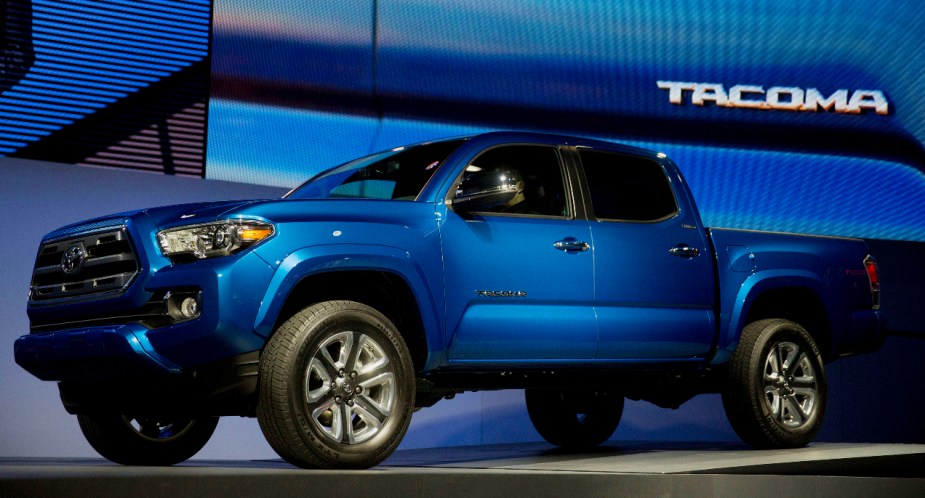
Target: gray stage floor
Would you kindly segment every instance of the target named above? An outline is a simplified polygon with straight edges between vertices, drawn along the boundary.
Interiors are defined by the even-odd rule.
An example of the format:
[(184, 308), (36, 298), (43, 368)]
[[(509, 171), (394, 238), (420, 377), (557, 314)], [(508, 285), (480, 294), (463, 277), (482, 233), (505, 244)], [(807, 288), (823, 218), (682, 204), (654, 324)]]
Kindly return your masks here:
[(363, 471), (305, 471), (278, 460), (263, 461), (195, 460), (170, 468), (127, 467), (115, 465), (101, 459), (0, 459), (0, 496), (126, 496), (137, 498), (152, 496), (175, 498), (190, 496), (359, 496), (443, 497), (448, 496), (726, 496), (732, 497), (863, 496), (925, 496), (925, 445), (819, 443), (797, 450), (751, 450), (739, 444), (693, 443), (641, 443), (621, 442), (603, 446), (592, 452), (568, 453), (541, 443), (443, 448), (399, 451), (377, 468)]

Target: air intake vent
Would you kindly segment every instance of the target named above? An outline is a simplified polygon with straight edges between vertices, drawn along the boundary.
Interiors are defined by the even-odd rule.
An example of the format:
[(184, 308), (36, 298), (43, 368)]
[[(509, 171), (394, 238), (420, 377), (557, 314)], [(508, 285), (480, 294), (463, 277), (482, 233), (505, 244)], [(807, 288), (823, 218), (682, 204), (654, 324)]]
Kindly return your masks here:
[(84, 298), (97, 297), (98, 294), (122, 292), (132, 281), (137, 274), (139, 269), (132, 245), (124, 227), (117, 227), (89, 233), (80, 234), (46, 243), (41, 248), (37, 257), (31, 288), (31, 301), (36, 302), (74, 298)]

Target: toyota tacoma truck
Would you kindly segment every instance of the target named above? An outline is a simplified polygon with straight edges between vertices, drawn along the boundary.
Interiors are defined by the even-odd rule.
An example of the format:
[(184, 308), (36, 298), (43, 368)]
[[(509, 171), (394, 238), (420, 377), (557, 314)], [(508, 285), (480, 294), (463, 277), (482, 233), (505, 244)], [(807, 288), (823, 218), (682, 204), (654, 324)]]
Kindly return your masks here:
[(528, 414), (540, 435), (554, 445), (581, 449), (607, 441), (619, 423), (625, 398), (640, 399), (673, 409), (699, 393), (719, 393), (732, 426), (741, 439), (758, 449), (808, 445), (821, 425), (828, 401), (824, 365), (842, 356), (877, 350), (883, 339), (878, 266), (862, 240), (704, 227), (683, 176), (665, 154), (595, 140), (523, 133), (499, 132), (395, 148), (322, 172), (281, 199), (177, 205), (111, 215), (67, 226), (45, 236), (38, 250), (28, 305), (31, 332), (15, 341), (16, 362), (40, 379), (56, 381), (66, 411), (76, 415), (87, 441), (108, 460), (129, 465), (168, 465), (187, 460), (205, 445), (221, 416), (255, 416), (270, 445), (287, 461), (302, 467), (366, 468), (383, 461), (400, 443), (414, 411), (466, 390), (524, 389)]

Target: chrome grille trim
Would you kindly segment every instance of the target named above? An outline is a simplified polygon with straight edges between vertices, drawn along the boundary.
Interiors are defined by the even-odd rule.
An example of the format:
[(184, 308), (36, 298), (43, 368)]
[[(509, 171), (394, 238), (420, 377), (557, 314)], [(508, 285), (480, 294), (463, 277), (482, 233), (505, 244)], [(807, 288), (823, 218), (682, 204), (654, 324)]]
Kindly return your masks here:
[[(126, 227), (122, 225), (106, 227), (84, 233), (70, 234), (63, 238), (44, 241), (37, 256), (30, 291), (30, 302), (35, 303), (55, 302), (65, 300), (94, 298), (104, 294), (121, 293), (128, 287), (140, 271), (136, 254)], [(70, 249), (76, 253), (82, 253), (82, 257), (72, 257), (70, 270), (65, 268), (66, 253)]]

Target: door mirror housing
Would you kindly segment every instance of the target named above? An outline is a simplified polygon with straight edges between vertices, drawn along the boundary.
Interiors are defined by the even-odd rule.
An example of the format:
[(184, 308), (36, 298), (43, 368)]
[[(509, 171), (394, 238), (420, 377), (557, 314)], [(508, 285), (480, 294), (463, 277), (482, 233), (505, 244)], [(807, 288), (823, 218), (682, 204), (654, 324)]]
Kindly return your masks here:
[(508, 170), (506, 171), (485, 171), (467, 172), (460, 183), (456, 185), (456, 189), (450, 204), (455, 212), (462, 214), (478, 212), (497, 212), (517, 201), (518, 195), (523, 193), (524, 182), (517, 172)]

